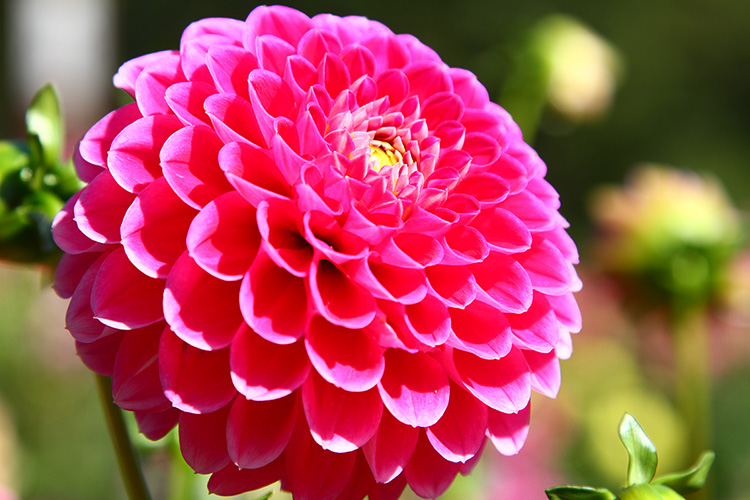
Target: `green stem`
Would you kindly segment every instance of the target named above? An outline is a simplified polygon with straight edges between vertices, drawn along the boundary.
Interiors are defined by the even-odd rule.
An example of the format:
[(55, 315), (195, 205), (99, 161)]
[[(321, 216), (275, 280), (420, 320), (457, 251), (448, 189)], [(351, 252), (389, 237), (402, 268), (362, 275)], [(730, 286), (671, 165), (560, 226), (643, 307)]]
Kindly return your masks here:
[(100, 397), (117, 458), (121, 475), (129, 500), (152, 500), (150, 496), (125, 424), (120, 408), (113, 403), (112, 396), (111, 378), (99, 375), (95, 375)]
[[(690, 432), (689, 450), (691, 459), (695, 458), (703, 451), (711, 448), (711, 436), (710, 369), (709, 361), (710, 357), (707, 320), (704, 307), (700, 306), (686, 307), (674, 307), (672, 320), (675, 360), (675, 398), (677, 406), (684, 418)], [(708, 486), (690, 497), (697, 500), (709, 498)]]

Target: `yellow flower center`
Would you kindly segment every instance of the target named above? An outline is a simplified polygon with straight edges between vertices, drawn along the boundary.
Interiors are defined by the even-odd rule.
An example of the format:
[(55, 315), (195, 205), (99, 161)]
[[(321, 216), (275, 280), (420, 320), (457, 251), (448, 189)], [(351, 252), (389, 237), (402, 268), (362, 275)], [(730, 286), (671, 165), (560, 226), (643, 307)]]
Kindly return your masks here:
[(377, 140), (373, 140), (369, 146), (370, 150), (370, 162), (371, 166), (376, 172), (380, 172), (381, 169), (386, 166), (393, 166), (403, 161), (403, 155), (390, 143)]

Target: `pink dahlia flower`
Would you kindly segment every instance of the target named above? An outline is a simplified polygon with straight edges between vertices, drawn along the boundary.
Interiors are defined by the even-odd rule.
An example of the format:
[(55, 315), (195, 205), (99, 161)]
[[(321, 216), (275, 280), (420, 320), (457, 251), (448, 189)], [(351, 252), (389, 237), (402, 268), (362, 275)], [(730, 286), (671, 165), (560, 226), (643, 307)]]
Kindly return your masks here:
[(470, 471), (488, 437), (502, 454), (516, 454), (527, 435), (531, 389), (553, 398), (560, 384), (559, 359), (570, 354), (570, 333), (580, 330), (580, 316), (573, 295), (580, 285), (573, 268), (578, 256), (558, 210), (558, 195), (544, 179), (546, 166), (523, 140), (518, 127), (469, 71), (448, 67), (435, 52), (410, 35), (396, 35), (381, 24), (360, 17), (308, 16), (287, 7), (261, 7), (244, 20), (206, 19), (187, 27), (178, 50), (153, 53), (123, 64), (113, 82), (136, 100), (102, 118), (81, 140), (75, 160), (79, 175), (89, 184), (60, 211), (52, 226), (57, 243), (65, 252), (54, 283), (60, 295), (71, 298), (66, 320), (82, 360), (94, 371), (112, 377), (114, 402), (135, 413), (143, 434), (157, 439), (178, 424), (182, 456), (197, 473), (210, 474), (209, 489), (217, 494), (233, 494), (278, 482), (297, 499), (396, 499), (407, 484), (421, 497), (438, 497), (458, 474)]

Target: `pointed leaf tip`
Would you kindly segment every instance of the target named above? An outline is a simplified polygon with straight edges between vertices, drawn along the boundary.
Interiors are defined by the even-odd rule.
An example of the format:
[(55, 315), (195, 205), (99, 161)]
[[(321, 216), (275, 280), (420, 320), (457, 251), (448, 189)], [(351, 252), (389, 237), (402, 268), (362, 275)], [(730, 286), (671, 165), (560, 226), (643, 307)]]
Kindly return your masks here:
[(667, 475), (656, 479), (653, 484), (666, 486), (683, 495), (696, 491), (702, 488), (706, 481), (715, 457), (715, 453), (709, 450), (702, 453), (694, 466), (690, 469), (686, 471)]
[(546, 489), (545, 492), (549, 500), (616, 500), (616, 496), (607, 489), (598, 489), (589, 487), (571, 486), (560, 486), (562, 487), (557, 487)]
[(619, 431), (620, 439), (628, 452), (628, 474), (627, 483), (629, 487), (635, 484), (647, 484), (654, 478), (658, 460), (656, 448), (633, 416), (626, 413), (620, 424)]
[(41, 146), (41, 162), (47, 166), (52, 166), (58, 164), (61, 153), (64, 139), (64, 124), (61, 114), (60, 103), (57, 90), (52, 83), (48, 83), (39, 90), (32, 100), (26, 112), (26, 125), (28, 136), (33, 141), (36, 136)]

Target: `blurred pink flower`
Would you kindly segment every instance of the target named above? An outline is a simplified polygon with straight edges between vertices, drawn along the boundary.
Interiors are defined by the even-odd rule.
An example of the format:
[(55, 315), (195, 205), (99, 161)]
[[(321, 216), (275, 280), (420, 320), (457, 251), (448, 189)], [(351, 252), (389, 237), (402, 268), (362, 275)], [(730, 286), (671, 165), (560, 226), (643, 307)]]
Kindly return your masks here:
[(558, 358), (570, 355), (570, 333), (580, 330), (580, 315), (572, 294), (581, 287), (572, 265), (579, 259), (558, 210), (558, 195), (544, 179), (546, 168), (505, 110), (489, 101), (487, 91), (469, 71), (450, 67), (412, 35), (396, 35), (383, 25), (360, 17), (308, 16), (287, 7), (257, 7), (245, 21), (206, 18), (187, 27), (178, 50), (149, 54), (123, 64), (113, 81), (136, 101), (108, 114), (85, 135), (74, 158), (79, 174), (88, 184), (56, 217), (53, 229), (57, 243), (67, 252), (57, 270), (55, 289), (71, 300), (66, 319), (81, 358), (93, 371), (112, 376), (115, 403), (135, 412), (143, 434), (158, 439), (178, 423), (182, 455), (197, 473), (210, 474), (209, 490), (226, 496), (277, 482), (299, 499), (397, 499), (407, 483), (420, 497), (438, 497), (459, 473), (469, 473), (488, 437), (502, 454), (516, 454), (527, 436), (531, 389), (554, 398), (560, 383)]

